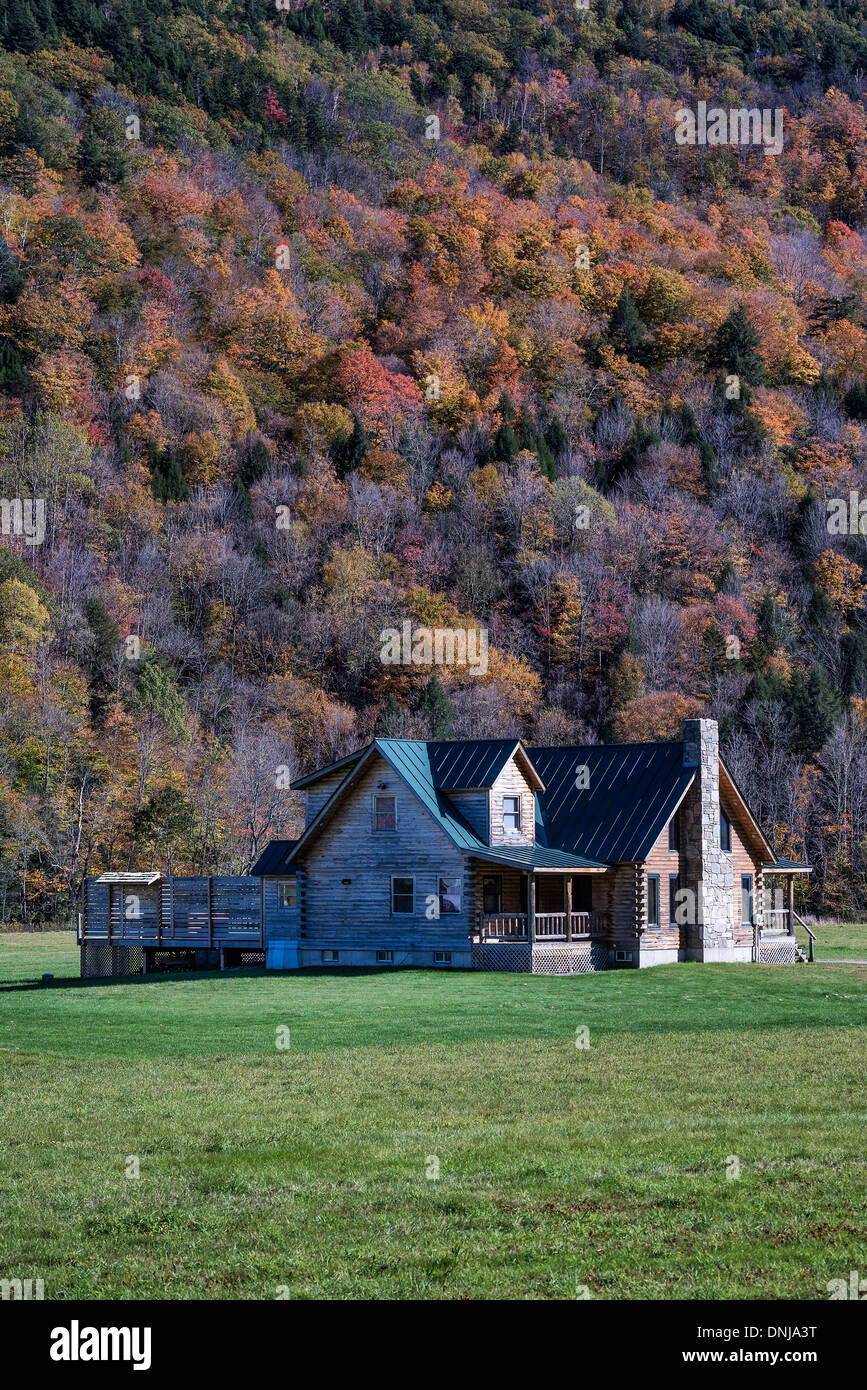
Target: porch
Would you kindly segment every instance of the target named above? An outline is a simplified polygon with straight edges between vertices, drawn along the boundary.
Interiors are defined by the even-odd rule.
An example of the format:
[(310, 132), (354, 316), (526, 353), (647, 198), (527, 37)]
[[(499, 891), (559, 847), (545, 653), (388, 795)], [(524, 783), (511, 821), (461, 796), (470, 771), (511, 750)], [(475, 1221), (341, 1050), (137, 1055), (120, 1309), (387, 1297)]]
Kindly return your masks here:
[(479, 913), (479, 923), (477, 939), (483, 942), (570, 942), (589, 940), (594, 937), (603, 937), (606, 932), (606, 918), (604, 913), (591, 911), (565, 911), (547, 913), (509, 913), (491, 914)]
[[(564, 854), (537, 849), (509, 852), (509, 863), (505, 856), (477, 861), (473, 867), (476, 886), (476, 907), (470, 932), (471, 942), (479, 949), (501, 945), (524, 945), (532, 949), (536, 946), (586, 944), (606, 937), (608, 930), (608, 892), (602, 878), (608, 866), (573, 860)], [(563, 870), (549, 861), (558, 859), (563, 863)], [(520, 867), (522, 859), (529, 861), (527, 868)]]
[[(790, 861), (779, 861), (774, 866), (765, 866), (765, 899), (774, 906), (766, 906), (762, 914), (762, 924), (754, 930), (754, 959), (763, 963), (785, 963), (798, 960), (811, 963), (815, 960), (815, 934), (794, 909), (794, 873), (810, 873), (810, 866), (798, 865)], [(796, 925), (801, 927), (809, 939), (806, 953), (797, 941), (795, 932)]]

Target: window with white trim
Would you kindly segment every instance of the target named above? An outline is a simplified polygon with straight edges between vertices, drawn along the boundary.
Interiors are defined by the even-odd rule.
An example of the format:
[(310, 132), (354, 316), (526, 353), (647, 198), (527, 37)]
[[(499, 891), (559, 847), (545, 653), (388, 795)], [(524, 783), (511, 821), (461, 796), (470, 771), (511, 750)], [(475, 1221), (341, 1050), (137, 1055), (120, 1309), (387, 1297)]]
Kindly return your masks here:
[(521, 828), (521, 801), (519, 796), (503, 796), (503, 826), (505, 832), (519, 832)]

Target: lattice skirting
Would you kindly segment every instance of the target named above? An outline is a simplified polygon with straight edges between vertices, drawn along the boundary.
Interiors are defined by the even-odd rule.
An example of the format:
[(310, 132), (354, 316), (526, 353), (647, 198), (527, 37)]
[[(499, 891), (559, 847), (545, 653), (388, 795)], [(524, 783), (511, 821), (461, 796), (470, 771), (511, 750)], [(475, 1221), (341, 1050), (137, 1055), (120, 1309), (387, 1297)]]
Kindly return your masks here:
[(563, 974), (588, 973), (606, 969), (608, 965), (608, 951), (589, 942), (576, 946), (561, 946), (535, 947), (533, 954), (532, 972), (540, 974)]
[(532, 951), (527, 943), (490, 943), (483, 946), (474, 943), (472, 953), (473, 967), (480, 970), (559, 975), (591, 972), (606, 969), (608, 965), (608, 951), (592, 943), (569, 946), (536, 946)]
[(759, 945), (759, 959), (760, 963), (777, 964), (796, 964), (796, 945), (794, 940), (790, 938), (771, 941), (767, 940), (761, 941)]
[(81, 944), (81, 978), (112, 978), (143, 974), (144, 956), (143, 949), (138, 945), (122, 946), (110, 946), (104, 943), (90, 943)]
[(526, 943), (490, 943), (483, 946), (474, 944), (472, 948), (472, 956), (473, 968), (482, 970), (527, 973), (532, 973), (531, 947)]
[(240, 966), (259, 966), (264, 967), (266, 962), (266, 954), (264, 950), (243, 950), (238, 953)]

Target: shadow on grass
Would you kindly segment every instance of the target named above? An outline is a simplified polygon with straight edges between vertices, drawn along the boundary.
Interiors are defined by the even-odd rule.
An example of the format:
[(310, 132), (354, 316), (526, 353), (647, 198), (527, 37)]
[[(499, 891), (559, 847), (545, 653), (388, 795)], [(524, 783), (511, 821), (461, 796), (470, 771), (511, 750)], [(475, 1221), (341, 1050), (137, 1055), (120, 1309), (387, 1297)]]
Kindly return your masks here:
[(465, 975), (477, 976), (481, 973), (471, 968), (450, 967), (448, 971), (407, 966), (377, 967), (339, 967), (318, 966), (283, 970), (260, 967), (229, 967), (223, 970), (188, 970), (152, 971), (147, 974), (85, 978), (69, 977), (49, 980), (33, 977), (0, 985), (0, 994), (35, 991), (101, 988), (108, 986), (126, 987), (159, 983), (196, 983), (212, 980), (289, 977), (293, 978), (340, 977), (351, 979), (372, 976), (382, 979), (398, 974)]

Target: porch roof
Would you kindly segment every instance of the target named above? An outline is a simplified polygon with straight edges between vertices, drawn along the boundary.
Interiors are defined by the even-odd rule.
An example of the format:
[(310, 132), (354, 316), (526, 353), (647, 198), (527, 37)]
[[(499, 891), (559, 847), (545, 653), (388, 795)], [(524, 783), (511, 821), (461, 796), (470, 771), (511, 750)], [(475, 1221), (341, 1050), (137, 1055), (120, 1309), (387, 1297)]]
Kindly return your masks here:
[(803, 873), (808, 874), (812, 872), (812, 865), (787, 859), (779, 859), (773, 862), (762, 864), (763, 873), (774, 874), (784, 874)]
[(284, 869), (287, 858), (292, 849), (297, 843), (297, 839), (279, 839), (270, 841), (249, 871), (249, 876), (266, 876), (278, 874)]
[(473, 857), (483, 861), (519, 868), (529, 872), (553, 872), (568, 873), (605, 872), (609, 865), (587, 859), (582, 856), (552, 849), (538, 844), (530, 847), (494, 847), (484, 846), (479, 850), (473, 852)]
[(144, 872), (106, 872), (98, 877), (94, 882), (110, 885), (122, 885), (146, 887), (152, 886), (162, 878), (162, 874), (157, 871), (146, 871)]

